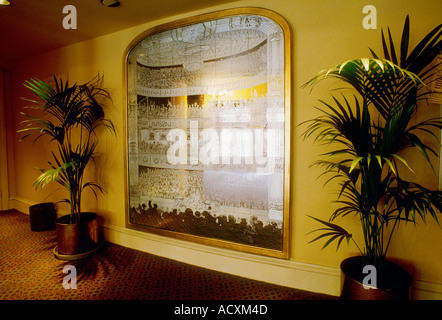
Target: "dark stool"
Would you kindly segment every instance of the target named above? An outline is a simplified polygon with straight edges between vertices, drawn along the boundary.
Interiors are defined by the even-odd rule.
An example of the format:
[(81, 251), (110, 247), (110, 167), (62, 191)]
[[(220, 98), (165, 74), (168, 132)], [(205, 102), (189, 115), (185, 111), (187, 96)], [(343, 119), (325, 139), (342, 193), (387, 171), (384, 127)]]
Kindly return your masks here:
[(40, 203), (29, 207), (30, 221), (31, 231), (42, 231), (49, 230), (56, 227), (55, 226), (56, 212), (55, 208), (54, 203), (49, 202), (45, 203)]

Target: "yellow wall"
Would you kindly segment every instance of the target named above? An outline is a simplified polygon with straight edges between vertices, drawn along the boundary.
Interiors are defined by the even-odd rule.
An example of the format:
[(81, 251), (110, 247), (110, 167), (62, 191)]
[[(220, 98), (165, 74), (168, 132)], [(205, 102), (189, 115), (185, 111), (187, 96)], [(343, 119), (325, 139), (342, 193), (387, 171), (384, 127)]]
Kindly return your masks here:
[[(117, 137), (107, 136), (100, 148), (103, 154), (96, 163), (96, 174), (99, 184), (105, 187), (107, 194), (96, 201), (91, 197), (84, 208), (99, 212), (103, 217), (112, 241), (181, 260), (216, 269), (292, 286), (298, 286), (316, 291), (339, 294), (338, 268), (341, 260), (356, 253), (356, 248), (343, 246), (337, 253), (332, 247), (320, 252), (321, 243), (307, 244), (311, 237), (305, 234), (318, 226), (307, 217), (307, 214), (327, 218), (332, 209), (333, 193), (336, 189), (331, 185), (323, 188), (323, 180), (316, 180), (318, 171), (309, 167), (321, 150), (300, 138), (302, 130), (296, 125), (316, 115), (313, 106), (318, 97), (324, 97), (325, 90), (311, 90), (299, 88), (318, 71), (348, 59), (370, 56), (369, 46), (380, 53), (380, 28), (390, 26), (396, 39), (400, 37), (405, 16), (411, 14), (411, 40), (414, 44), (441, 21), (442, 2), (433, 0), (373, 0), (369, 1), (349, 0), (314, 0), (310, 1), (292, 0), (246, 0), (167, 18), (49, 52), (22, 62), (12, 72), (11, 108), (8, 114), (9, 124), (8, 135), (11, 204), (18, 208), (43, 200), (51, 189), (34, 190), (32, 184), (38, 174), (36, 167), (43, 167), (50, 153), (44, 140), (34, 144), (27, 142), (17, 142), (20, 136), (16, 132), (22, 119), (19, 113), (26, 104), (20, 97), (29, 96), (21, 84), (31, 77), (46, 79), (54, 73), (62, 76), (67, 74), (71, 82), (86, 82), (99, 72), (105, 74), (104, 87), (109, 88), (114, 101), (107, 112), (117, 128)], [(286, 262), (217, 250), (202, 246), (180, 243), (180, 247), (169, 246), (158, 236), (151, 237), (125, 230), (125, 175), (124, 132), (125, 110), (123, 92), (123, 56), (130, 42), (142, 32), (157, 25), (202, 13), (242, 6), (250, 6), (266, 8), (276, 12), (286, 19), (292, 30), (292, 76), (292, 154), (291, 229), (292, 227), (290, 261)], [(442, 296), (442, 249), (442, 232), (431, 220), (425, 228), (408, 226), (402, 230), (391, 251), (391, 257), (401, 262), (420, 283), (421, 290), (440, 291), (429, 296)], [(365, 30), (362, 26), (363, 15), (362, 10), (367, 3), (377, 7), (377, 30)], [(360, 231), (356, 220), (349, 219), (342, 225), (356, 234)], [(437, 176), (428, 170), (420, 174), (436, 186)], [(316, 278), (300, 277), (303, 273), (315, 268), (319, 270)], [(220, 252), (218, 259), (210, 262), (207, 255), (214, 252)], [(326, 280), (318, 281), (327, 272), (332, 279), (329, 284)], [(284, 271), (279, 276), (270, 274), (279, 268)], [(57, 193), (53, 200), (66, 195)], [(254, 269), (246, 270), (252, 264)]]

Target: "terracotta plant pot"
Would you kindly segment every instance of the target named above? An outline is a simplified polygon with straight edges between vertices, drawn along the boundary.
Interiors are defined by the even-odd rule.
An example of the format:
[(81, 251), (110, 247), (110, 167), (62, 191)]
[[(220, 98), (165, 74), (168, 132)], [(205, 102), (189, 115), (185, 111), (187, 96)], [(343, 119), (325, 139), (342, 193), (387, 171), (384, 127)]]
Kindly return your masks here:
[(57, 241), (56, 256), (59, 258), (72, 260), (76, 258), (81, 258), (87, 253), (95, 251), (101, 244), (101, 236), (99, 232), (98, 220), (98, 216), (96, 213), (88, 212), (82, 212), (80, 215), (80, 223), (70, 224), (70, 215), (66, 215), (61, 217), (56, 220), (56, 231)]
[(410, 296), (410, 290), (412, 282), (412, 278), (408, 272), (398, 265), (390, 261), (385, 261), (385, 270), (381, 275), (376, 270), (377, 278), (377, 288), (371, 287), (367, 289), (363, 285), (365, 276), (366, 278), (370, 273), (363, 273), (364, 264), (362, 255), (345, 259), (341, 264), (341, 270), (343, 274), (343, 282), (341, 294), (341, 299), (346, 300), (409, 300)]

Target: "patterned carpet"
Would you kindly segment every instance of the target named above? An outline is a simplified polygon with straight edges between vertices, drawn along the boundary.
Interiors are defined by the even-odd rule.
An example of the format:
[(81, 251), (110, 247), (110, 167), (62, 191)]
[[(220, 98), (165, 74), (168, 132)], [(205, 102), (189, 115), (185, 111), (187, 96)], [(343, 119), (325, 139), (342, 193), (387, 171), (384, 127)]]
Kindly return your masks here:
[[(55, 230), (34, 232), (30, 230), (29, 216), (15, 211), (2, 211), (0, 215), (0, 300), (173, 300), (331, 300), (337, 298), (251, 280), (198, 267), (163, 258), (106, 242), (101, 249), (89, 258), (77, 261), (62, 261), (55, 258), (52, 251), (56, 244)], [(75, 266), (77, 271), (77, 289), (64, 289), (62, 283), (68, 273), (63, 273), (63, 267), (68, 264)]]

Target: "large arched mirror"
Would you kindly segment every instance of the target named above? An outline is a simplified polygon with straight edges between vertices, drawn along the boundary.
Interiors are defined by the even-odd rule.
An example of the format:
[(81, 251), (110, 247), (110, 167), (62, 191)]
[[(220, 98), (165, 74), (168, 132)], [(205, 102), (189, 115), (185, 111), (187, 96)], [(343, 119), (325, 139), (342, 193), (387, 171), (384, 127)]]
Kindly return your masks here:
[(255, 8), (238, 8), (199, 16), (155, 27), (134, 40), (128, 51), (126, 65), (127, 99), (127, 227), (186, 240), (238, 250), (279, 257), (287, 258), (289, 238), (290, 136), (290, 38), (288, 25), (279, 15), (267, 10)]

